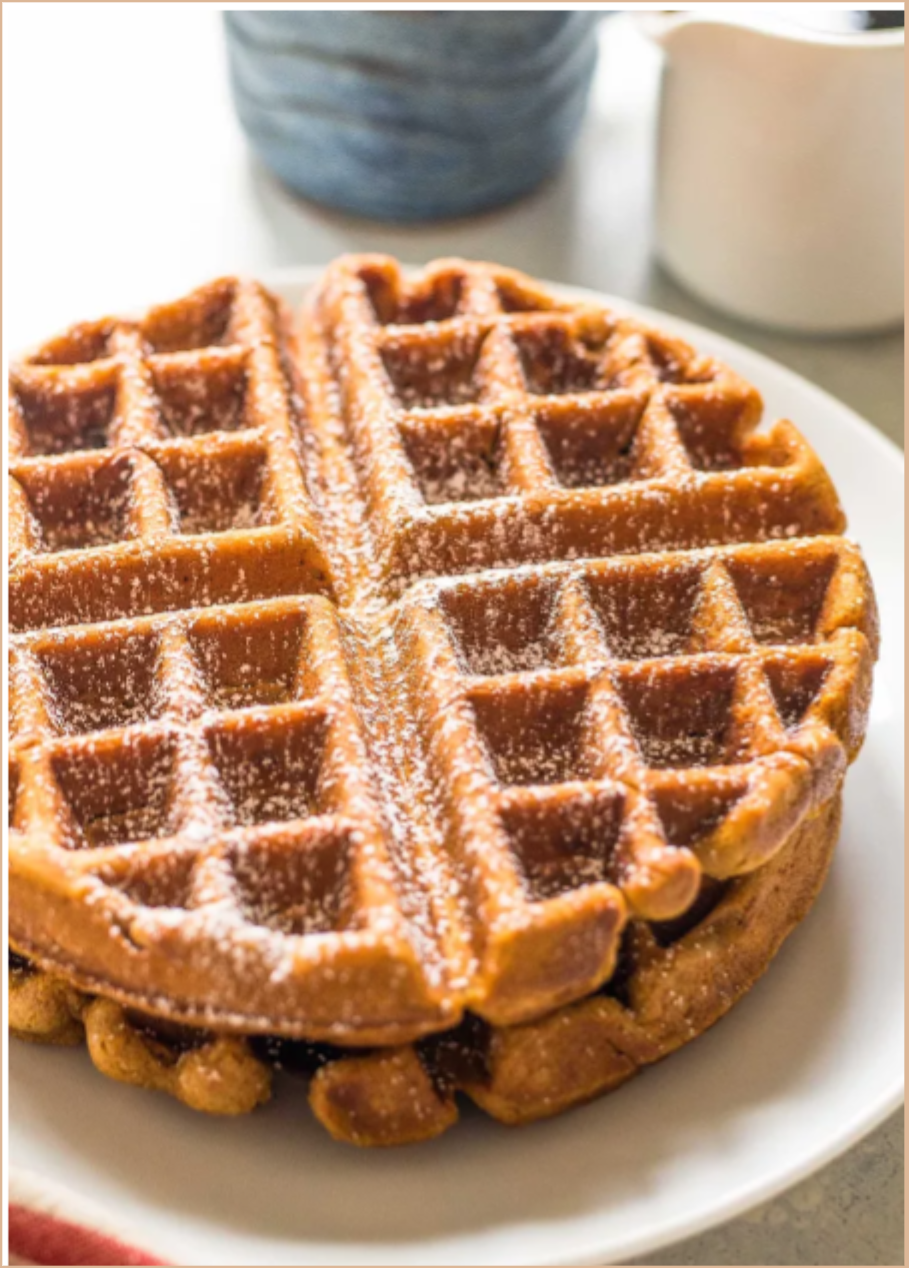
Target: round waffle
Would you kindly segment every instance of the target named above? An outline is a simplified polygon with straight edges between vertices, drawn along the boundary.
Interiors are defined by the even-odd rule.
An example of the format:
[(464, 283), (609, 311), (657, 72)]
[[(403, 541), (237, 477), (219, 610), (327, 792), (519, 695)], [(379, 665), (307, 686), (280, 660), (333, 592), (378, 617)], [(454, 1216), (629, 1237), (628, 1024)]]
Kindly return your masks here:
[[(759, 431), (760, 396), (725, 367), (661, 333), (597, 307), (563, 303), (523, 276), (494, 266), (443, 260), (410, 280), (386, 257), (345, 257), (328, 270), (297, 328), (259, 285), (223, 280), (135, 320), (78, 326), (13, 367), (11, 379), (11, 560), (10, 931), (18, 951), (66, 986), (19, 966), (20, 1030), (61, 1036), (84, 1024), (98, 1065), (179, 1094), (178, 1064), (206, 1067), (199, 1037), (252, 1080), (237, 1104), (262, 1100), (261, 1058), (294, 1041), (315, 1053), (312, 1102), (331, 1131), (364, 1144), (422, 1137), (451, 1121), (455, 1086), (507, 1121), (523, 1121), (603, 1090), (708, 1026), (759, 974), (818, 886), (836, 831), (841, 780), (863, 739), (877, 634), (873, 592), (824, 469), (790, 422)], [(155, 1077), (144, 1064), (150, 1018), (192, 1029), (192, 1042)], [(115, 1034), (134, 1045), (118, 1066)], [(418, 1119), (401, 1122), (399, 1089)], [(258, 1035), (258, 1056), (233, 1035)]]
[(626, 928), (615, 972), (599, 992), (517, 1026), (494, 1026), (470, 1016), (453, 1029), (409, 1045), (363, 1050), (282, 1038), (248, 1039), (174, 1025), (74, 989), (69, 983), (14, 957), (10, 973), (10, 1025), (19, 1038), (59, 1044), (86, 1043), (95, 1066), (108, 1076), (133, 1085), (166, 1091), (194, 1109), (220, 1114), (244, 1114), (270, 1097), (272, 1067), (309, 1079), (309, 1102), (317, 1118), (336, 1139), (362, 1146), (390, 1146), (433, 1139), (458, 1121), (457, 1094), (463, 1093), (501, 1123), (520, 1124), (547, 1117), (612, 1090), (643, 1068), (695, 1037), (724, 1014), (764, 971), (784, 938), (806, 914), (826, 873), (840, 825), (840, 794), (799, 827), (766, 866), (727, 883), (706, 884), (698, 900), (681, 920), (651, 924), (633, 919)]

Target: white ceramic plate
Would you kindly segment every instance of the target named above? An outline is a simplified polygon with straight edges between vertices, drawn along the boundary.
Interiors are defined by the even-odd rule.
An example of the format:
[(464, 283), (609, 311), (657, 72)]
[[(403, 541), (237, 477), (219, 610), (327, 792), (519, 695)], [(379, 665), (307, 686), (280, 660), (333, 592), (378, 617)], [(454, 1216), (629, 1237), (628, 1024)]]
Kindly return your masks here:
[[(146, 1247), (183, 1264), (594, 1264), (623, 1262), (730, 1217), (791, 1184), (848, 1147), (899, 1105), (903, 1087), (902, 458), (897, 450), (847, 408), (790, 372), (735, 343), (671, 317), (599, 297), (675, 331), (730, 363), (765, 394), (768, 416), (792, 416), (830, 469), (875, 580), (882, 615), (883, 646), (867, 743), (848, 780), (844, 829), (832, 875), (811, 917), (789, 940), (769, 974), (727, 1019), (692, 1045), (597, 1104), (521, 1131), (507, 1130), (466, 1109), (460, 1125), (436, 1142), (408, 1150), (365, 1153), (333, 1143), (310, 1116), (301, 1086), (288, 1080), (269, 1107), (243, 1120), (219, 1121), (195, 1115), (165, 1097), (117, 1085), (95, 1073), (84, 1053), (11, 1045), (11, 1161), (51, 1177), (108, 1208)], [(294, 302), (312, 273), (281, 273), (269, 281)]]

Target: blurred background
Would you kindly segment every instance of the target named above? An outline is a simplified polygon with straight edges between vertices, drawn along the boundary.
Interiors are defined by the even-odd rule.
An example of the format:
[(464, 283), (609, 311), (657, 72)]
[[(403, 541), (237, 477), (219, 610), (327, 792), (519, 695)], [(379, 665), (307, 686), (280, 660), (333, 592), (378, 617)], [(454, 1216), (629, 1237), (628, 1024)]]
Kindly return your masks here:
[[(768, 56), (761, 36), (744, 40), (740, 66), (693, 24), (657, 44), (637, 15), (576, 13), (444, 14), (446, 20), (542, 22), (524, 35), (483, 31), (458, 59), (414, 41), (391, 101), (357, 73), (362, 42), (376, 44), (375, 27), (363, 33), (361, 19), (401, 21), (397, 14), (235, 12), (229, 61), (224, 16), (211, 5), (29, 5), (8, 8), (10, 47), (5, 83), (10, 128), (5, 149), (7, 247), (4, 273), (16, 345), (21, 346), (72, 320), (168, 297), (218, 273), (323, 264), (342, 251), (387, 250), (414, 264), (448, 253), (497, 260), (552, 280), (587, 285), (717, 327), (818, 381), (896, 439), (902, 432), (903, 344), (890, 299), (878, 293), (896, 273), (902, 290), (902, 244), (888, 228), (902, 211), (902, 167), (889, 173), (898, 206), (869, 213), (867, 200), (830, 196), (830, 170), (852, 187), (853, 140), (833, 109), (859, 116), (859, 151), (872, 157), (876, 180), (894, 166), (884, 150), (902, 137), (902, 118), (866, 90), (868, 81), (892, 86), (892, 72), (820, 28), (853, 25), (855, 11), (817, 5), (705, 6), (711, 10), (792, 12), (789, 30), (820, 42), (822, 56), (803, 40), (777, 40)], [(767, 276), (777, 287), (792, 274), (786, 252), (814, 253), (815, 284), (796, 288), (796, 300), (832, 273), (818, 244), (829, 209), (843, 204), (850, 230), (832, 244), (856, 257), (849, 293), (824, 306), (841, 327), (885, 326), (853, 337), (802, 338), (768, 326), (793, 296), (747, 295), (749, 285)], [(415, 205), (468, 197), (505, 197), (523, 182), (537, 186), (518, 200), (473, 216), (405, 224), (365, 218), (306, 199), (289, 187), (287, 177), (325, 197)], [(709, 304), (675, 281), (659, 263), (655, 206), (681, 182), (678, 224), (662, 225), (680, 275), (720, 272), (720, 290), (737, 260), (748, 270)], [(746, 144), (715, 137), (719, 153), (704, 159), (703, 120), (734, 118), (743, 82), (757, 85), (750, 108), (763, 129)], [(325, 102), (340, 95), (348, 113), (370, 125), (346, 144), (328, 145), (329, 164), (309, 160), (326, 149)], [(816, 157), (798, 190), (774, 164), (779, 153), (803, 172), (793, 136)], [(314, 34), (243, 27), (255, 19), (322, 19)], [(482, 174), (477, 181), (438, 173), (442, 143)], [(372, 131), (382, 112), (398, 112), (390, 129), (398, 149), (377, 153)], [(288, 146), (298, 136), (296, 170), (279, 179), (273, 168)], [(731, 315), (743, 299), (761, 309), (759, 326)], [(393, 176), (379, 193), (361, 176), (370, 166)], [(825, 130), (813, 144), (818, 120), (799, 121), (820, 96)], [(663, 134), (658, 148), (661, 73), (668, 52)], [(864, 284), (861, 262), (876, 252), (879, 272)], [(407, 111), (428, 97), (423, 116), (407, 130)], [(763, 189), (768, 192), (759, 217), (748, 211)], [(754, 187), (746, 200), (741, 188), (750, 171)], [(798, 57), (789, 65), (779, 51), (793, 47)], [(694, 90), (706, 84), (712, 93), (704, 103)], [(755, 119), (740, 117), (742, 137)], [(782, 84), (768, 73), (783, 64)]]
[[(340, 252), (380, 250), (414, 263), (451, 254), (496, 260), (553, 281), (580, 284), (700, 322), (758, 349), (828, 389), (901, 444), (904, 400), (902, 309), (892, 296), (902, 289), (902, 6), (860, 10), (821, 5), (705, 6), (713, 15), (707, 24), (687, 11), (447, 13), (458, 37), (435, 38), (430, 14), (409, 15), (406, 35), (381, 29), (400, 14), (222, 12), (210, 5), (51, 4), (6, 5), (6, 105), (4, 297), (10, 348), (19, 349), (72, 321), (170, 298), (221, 272), (267, 276), (277, 268), (324, 264)], [(901, 1116), (892, 1120), (845, 1157), (779, 1200), (648, 1263), (903, 1263)]]

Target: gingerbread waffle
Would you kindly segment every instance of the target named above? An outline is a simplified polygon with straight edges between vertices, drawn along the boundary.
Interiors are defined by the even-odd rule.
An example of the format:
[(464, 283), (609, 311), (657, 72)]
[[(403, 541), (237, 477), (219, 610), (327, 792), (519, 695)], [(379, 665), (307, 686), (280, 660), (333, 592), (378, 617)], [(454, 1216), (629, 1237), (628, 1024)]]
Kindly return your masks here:
[(299, 443), (282, 360), (285, 346), (275, 302), (258, 284), (225, 280), (206, 286), (181, 302), (152, 309), (141, 323), (106, 320), (83, 324), (42, 346), (12, 369), (10, 385), (10, 546), (11, 550), (10, 617), (13, 630), (82, 623), (288, 594), (332, 592), (327, 563), (297, 455)]
[[(522, 276), (503, 269), (441, 261), (415, 286), (407, 285), (393, 260), (353, 257), (333, 265), (319, 291), (304, 340), (313, 388), (321, 388), (315, 411), (341, 417), (356, 463), (377, 559), (376, 580), (383, 599), (399, 596), (414, 579), (522, 564), (841, 532), (845, 523), (828, 476), (795, 427), (784, 421), (756, 433), (763, 406), (756, 390), (714, 359), (698, 354), (683, 342), (597, 307), (560, 302)], [(362, 598), (364, 577), (355, 574), (347, 590)]]
[(192, 1108), (215, 1114), (244, 1114), (270, 1097), (273, 1069), (307, 1079), (312, 1112), (336, 1139), (362, 1146), (385, 1146), (419, 1142), (440, 1135), (458, 1120), (457, 1093), (463, 1093), (492, 1117), (511, 1126), (547, 1117), (619, 1087), (641, 1069), (690, 1041), (725, 1013), (763, 972), (784, 938), (806, 914), (825, 876), (839, 827), (840, 797), (838, 793), (812, 818), (801, 824), (768, 864), (733, 881), (703, 883), (698, 899), (681, 920), (649, 924), (634, 918), (627, 926), (614, 975), (603, 988), (577, 1003), (562, 1006), (541, 1019), (509, 1027), (491, 1025), (469, 1015), (458, 1027), (413, 1044), (366, 1051), (274, 1037), (251, 1039), (180, 1027), (76, 990), (66, 980), (36, 969), (20, 956), (12, 956), (10, 974), (10, 1025), (18, 1038), (53, 1044), (87, 1044), (93, 1064), (108, 1076), (133, 1085), (167, 1092)]
[(330, 268), (294, 332), (280, 305), (257, 285), (224, 280), (136, 321), (89, 323), (45, 345), (12, 371), (10, 913), (21, 1032), (68, 1039), (85, 1029), (96, 1064), (121, 1078), (165, 1088), (206, 1109), (205, 1071), (238, 1070), (235, 1111), (264, 1099), (263, 1061), (304, 1058), (317, 1114), (336, 1135), (365, 1144), (424, 1138), (452, 1122), (457, 1088), (506, 1121), (526, 1121), (604, 1090), (704, 1029), (750, 986), (811, 901), (835, 838), (842, 778), (864, 735), (877, 630), (872, 590), (825, 470), (789, 422), (758, 431), (762, 402), (752, 387), (682, 342), (596, 307), (560, 302), (520, 275), (493, 266), (441, 261), (412, 281), (385, 257), (348, 257)]

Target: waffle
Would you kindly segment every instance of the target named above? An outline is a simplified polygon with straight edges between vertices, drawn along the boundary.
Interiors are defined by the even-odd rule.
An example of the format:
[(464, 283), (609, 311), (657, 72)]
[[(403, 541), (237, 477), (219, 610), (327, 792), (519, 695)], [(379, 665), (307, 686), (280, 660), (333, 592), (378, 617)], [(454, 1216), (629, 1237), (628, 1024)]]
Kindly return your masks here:
[(267, 1061), (309, 1052), (315, 1112), (335, 1135), (366, 1144), (425, 1138), (453, 1121), (457, 1088), (506, 1121), (526, 1121), (604, 1090), (710, 1025), (758, 976), (819, 885), (835, 835), (842, 778), (864, 735), (877, 633), (873, 591), (826, 472), (788, 421), (759, 431), (760, 396), (727, 368), (661, 333), (597, 307), (560, 302), (519, 273), (444, 260), (411, 281), (386, 257), (346, 257), (329, 269), (298, 324), (257, 284), (222, 280), (136, 320), (80, 325), (15, 365), (11, 378), (10, 918), (22, 1032), (67, 1040), (85, 1032), (100, 1068), (208, 1108), (204, 1085), (237, 1085), (224, 1113), (262, 1101)]
[(10, 491), (12, 564), (10, 607), (13, 630), (78, 623), (291, 593), (327, 592), (330, 586), (313, 510), (295, 453), (298, 443), (281, 360), (283, 346), (274, 302), (258, 285), (221, 282), (202, 289), (181, 304), (153, 309), (141, 324), (105, 321), (80, 326), (41, 348), (11, 374), (10, 436), (14, 465)]
[[(595, 307), (558, 302), (521, 275), (487, 267), (441, 262), (408, 287), (393, 261), (356, 257), (329, 270), (304, 338), (315, 411), (343, 423), (357, 466), (379, 565), (370, 569), (384, 598), (398, 597), (415, 578), (532, 563), (841, 532), (845, 523), (828, 476), (799, 433), (786, 420), (756, 434), (762, 406), (756, 390), (713, 359), (698, 354), (682, 341)], [(350, 597), (364, 595), (366, 582), (360, 569), (346, 588)]]
[(627, 926), (615, 973), (602, 990), (535, 1021), (511, 1027), (492, 1026), (470, 1016), (456, 1028), (413, 1044), (368, 1051), (271, 1037), (253, 1040), (179, 1027), (75, 990), (70, 984), (13, 956), (10, 974), (10, 1024), (18, 1038), (58, 1044), (86, 1043), (96, 1068), (118, 1081), (166, 1092), (195, 1109), (216, 1114), (244, 1114), (270, 1097), (273, 1069), (307, 1079), (312, 1112), (335, 1139), (361, 1146), (387, 1146), (428, 1141), (458, 1121), (457, 1093), (464, 1094), (496, 1120), (512, 1126), (548, 1117), (617, 1088), (642, 1069), (695, 1037), (724, 1014), (762, 973), (785, 937), (806, 914), (826, 873), (839, 827), (841, 798), (837, 793), (813, 818), (801, 824), (767, 865), (733, 881), (707, 883), (682, 920), (652, 924), (633, 919)]

